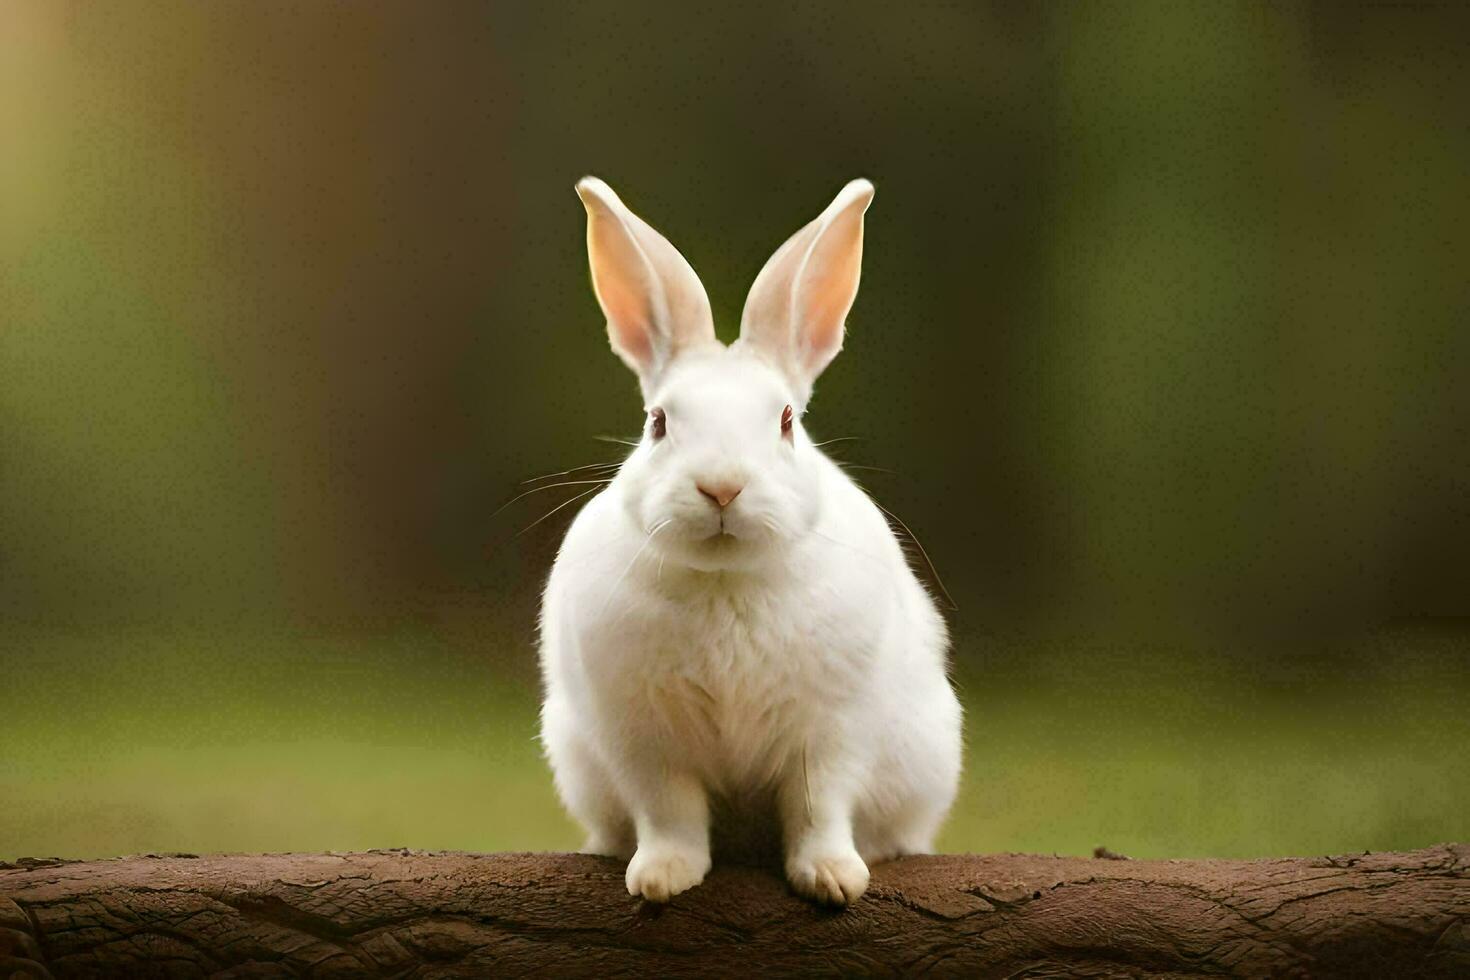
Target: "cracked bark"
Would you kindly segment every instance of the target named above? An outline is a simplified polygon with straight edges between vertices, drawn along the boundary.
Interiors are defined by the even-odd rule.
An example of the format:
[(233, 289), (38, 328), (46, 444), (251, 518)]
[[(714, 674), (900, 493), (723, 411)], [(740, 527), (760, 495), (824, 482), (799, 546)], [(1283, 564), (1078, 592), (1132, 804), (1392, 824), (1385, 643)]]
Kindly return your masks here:
[(1008, 977), (1158, 975), (1470, 977), (1470, 845), (1445, 845), (1413, 852), (1259, 861), (1136, 861), (1008, 855), (915, 857), (876, 867), (868, 895), (847, 912), (821, 911), (791, 896), (777, 876), (755, 869), (721, 868), (703, 885), (660, 909), (628, 898), (617, 861), (576, 855), (423, 853), (414, 851), (246, 856), (147, 856), (105, 861), (0, 865), (0, 978), (141, 975), (245, 977), (333, 976), (452, 977), (521, 975), (690, 976), (927, 974)]

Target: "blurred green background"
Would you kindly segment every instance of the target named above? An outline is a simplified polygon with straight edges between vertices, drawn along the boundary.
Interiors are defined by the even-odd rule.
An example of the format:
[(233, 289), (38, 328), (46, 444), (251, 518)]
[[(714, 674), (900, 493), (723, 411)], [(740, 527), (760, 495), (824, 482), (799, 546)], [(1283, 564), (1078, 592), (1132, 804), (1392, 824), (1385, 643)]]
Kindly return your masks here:
[(406, 846), (487, 850), (575, 847), (535, 744), (534, 609), (569, 508), (523, 536), (515, 533), (565, 498), (550, 490), (494, 515), (522, 478), (609, 458), (642, 421), (634, 380), (610, 354), (587, 279), (576, 177), (599, 174), (682, 249), (707, 283), (722, 336), (732, 338), (746, 287), (770, 252), (855, 175), (878, 184), (847, 349), (820, 382), (808, 426), (866, 470), (864, 483), (917, 532), (955, 598), (956, 678), (968, 708), (968, 772), (944, 848), (1082, 853), (1099, 843), (1136, 856), (1245, 856), (1421, 846), (1470, 834), (1470, 557), (1470, 135), (1464, 11), (1426, 4), (825, 5), (525, 4), (89, 4), (20, 0), (0, 6), (0, 857)]

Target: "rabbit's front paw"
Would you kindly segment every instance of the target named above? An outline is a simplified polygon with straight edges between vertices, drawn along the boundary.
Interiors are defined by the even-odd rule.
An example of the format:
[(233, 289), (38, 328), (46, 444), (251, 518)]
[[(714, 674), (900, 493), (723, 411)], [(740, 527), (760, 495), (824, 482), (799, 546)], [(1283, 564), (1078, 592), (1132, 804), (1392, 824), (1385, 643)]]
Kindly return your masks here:
[(640, 843), (627, 869), (626, 883), (629, 894), (653, 902), (661, 903), (701, 883), (710, 867), (710, 857), (707, 849), (702, 850), (685, 845), (655, 843), (646, 845)]
[(794, 890), (803, 897), (828, 905), (843, 906), (853, 904), (865, 891), (869, 881), (868, 868), (856, 851), (850, 849), (806, 855), (798, 854), (787, 861), (787, 876)]

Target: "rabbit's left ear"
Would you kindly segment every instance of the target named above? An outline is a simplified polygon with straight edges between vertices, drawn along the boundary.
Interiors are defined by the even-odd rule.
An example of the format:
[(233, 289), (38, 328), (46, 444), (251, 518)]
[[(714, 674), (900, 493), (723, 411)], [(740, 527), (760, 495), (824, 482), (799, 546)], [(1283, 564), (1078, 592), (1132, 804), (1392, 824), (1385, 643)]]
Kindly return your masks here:
[(809, 396), (812, 383), (842, 347), (846, 318), (858, 291), (861, 269), (864, 215), (874, 195), (874, 187), (868, 180), (860, 179), (849, 182), (815, 220), (800, 230), (773, 254), (753, 283), (742, 316), (740, 343), (760, 349), (786, 371), (803, 399)]

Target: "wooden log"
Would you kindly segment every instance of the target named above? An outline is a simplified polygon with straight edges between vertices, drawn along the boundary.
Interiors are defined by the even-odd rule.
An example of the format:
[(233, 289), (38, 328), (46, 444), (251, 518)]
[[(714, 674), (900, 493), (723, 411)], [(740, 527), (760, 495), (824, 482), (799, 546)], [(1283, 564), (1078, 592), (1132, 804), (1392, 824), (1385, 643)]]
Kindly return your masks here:
[(618, 861), (579, 855), (428, 853), (408, 850), (249, 856), (146, 856), (100, 861), (0, 865), (0, 978), (103, 976), (331, 977), (640, 976), (930, 975), (976, 977), (1133, 976), (1470, 977), (1470, 844), (1406, 852), (1256, 861), (1134, 861), (1021, 855), (944, 855), (905, 859), (875, 867), (868, 895), (847, 911), (822, 910), (792, 896), (778, 875), (754, 868), (718, 868), (705, 884), (660, 907), (629, 898)]

